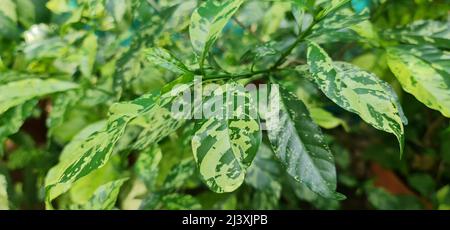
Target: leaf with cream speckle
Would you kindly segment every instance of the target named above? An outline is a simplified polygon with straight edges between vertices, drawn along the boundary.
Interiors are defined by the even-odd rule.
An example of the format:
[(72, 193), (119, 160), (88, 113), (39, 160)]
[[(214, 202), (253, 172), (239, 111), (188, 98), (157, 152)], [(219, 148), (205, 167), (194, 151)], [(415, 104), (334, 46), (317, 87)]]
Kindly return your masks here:
[(219, 36), (221, 32), (229, 20), (236, 12), (245, 0), (228, 0), (222, 1), (212, 0), (208, 0), (199, 7), (193, 14), (191, 18), (191, 22), (189, 31), (192, 45), (199, 58), (200, 67), (202, 67), (207, 54)]
[(404, 90), (414, 95), (420, 101), (430, 108), (440, 111), (445, 117), (450, 117), (450, 53), (447, 51), (441, 51), (433, 47), (421, 47), (399, 46), (397, 47), (391, 47), (387, 49), (388, 57), (388, 63), (390, 68), (401, 84)]
[(308, 46), (308, 63), (313, 79), (326, 96), (341, 107), (351, 112), (358, 114), (362, 119), (376, 128), (396, 135), (400, 145), (400, 152), (403, 153), (404, 145), (404, 125), (407, 121), (397, 97), (391, 86), (374, 75), (348, 63), (337, 62), (333, 62), (326, 52), (317, 44), (310, 42)]
[[(192, 146), (194, 157), (198, 165), (199, 171), (202, 178), (211, 190), (218, 193), (231, 192), (237, 189), (244, 181), (246, 171), (252, 162), (261, 141), (261, 133), (259, 119), (251, 115), (256, 113), (256, 104), (244, 88), (236, 83), (230, 85), (224, 90), (215, 90), (215, 94), (209, 98), (204, 102), (204, 106), (212, 106), (218, 101), (225, 103), (220, 103), (222, 110), (215, 116), (197, 121), (195, 128), (195, 133), (192, 139)], [(244, 102), (246, 103), (234, 103), (235, 100)]]

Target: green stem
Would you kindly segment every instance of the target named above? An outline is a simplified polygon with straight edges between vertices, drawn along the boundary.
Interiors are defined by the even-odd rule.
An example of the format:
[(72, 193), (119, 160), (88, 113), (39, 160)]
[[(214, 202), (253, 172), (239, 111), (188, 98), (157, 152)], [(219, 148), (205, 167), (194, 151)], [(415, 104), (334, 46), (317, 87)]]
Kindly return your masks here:
[(277, 69), (285, 60), (299, 44), (305, 40), (305, 38), (311, 34), (313, 26), (316, 24), (314, 23), (312, 23), (296, 40), (290, 47), (283, 52), (281, 56), (273, 66), (272, 69)]
[(237, 80), (245, 78), (248, 78), (253, 76), (256, 75), (269, 73), (284, 70), (282, 69), (266, 69), (264, 70), (254, 71), (246, 73), (236, 74), (226, 74), (222, 75), (210, 76), (203, 78), (206, 80), (211, 80), (230, 79)]
[(204, 76), (206, 80), (210, 80), (231, 79), (238, 80), (244, 78), (249, 78), (260, 74), (271, 73), (284, 70), (285, 69), (279, 68), (283, 63), (288, 56), (292, 53), (292, 51), (312, 33), (312, 28), (321, 20), (319, 20), (312, 23), (311, 24), (295, 41), (295, 42), (284, 51), (281, 56), (271, 68), (264, 70), (256, 71), (252, 71), (248, 73), (240, 74), (230, 74), (215, 76), (210, 76), (212, 77), (206, 76), (206, 75), (202, 66), (203, 63), (200, 63), (200, 70), (193, 71), (196, 73), (200, 73)]

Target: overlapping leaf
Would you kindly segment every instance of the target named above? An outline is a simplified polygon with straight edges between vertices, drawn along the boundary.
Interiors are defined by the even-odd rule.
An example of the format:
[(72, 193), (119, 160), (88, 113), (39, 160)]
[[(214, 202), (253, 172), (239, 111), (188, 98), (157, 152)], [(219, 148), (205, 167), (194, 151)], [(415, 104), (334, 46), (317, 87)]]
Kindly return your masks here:
[[(198, 166), (201, 177), (212, 191), (220, 193), (234, 191), (243, 183), (246, 171), (255, 156), (261, 141), (261, 132), (259, 124), (259, 120), (256, 115), (256, 104), (244, 88), (236, 83), (228, 85), (225, 90), (216, 90), (216, 93), (204, 102), (204, 107), (215, 108), (219, 111), (216, 116), (200, 120), (196, 123), (195, 132), (192, 142), (193, 153)], [(245, 102), (243, 103), (234, 103), (236, 98), (236, 102)]]
[(440, 111), (445, 117), (450, 117), (450, 53), (446, 51), (441, 51), (432, 47), (421, 47), (399, 46), (397, 47), (391, 47), (387, 49), (388, 55), (388, 63), (390, 68), (401, 84), (404, 90), (414, 95), (420, 101), (430, 108)]
[(313, 191), (324, 197), (334, 199), (342, 199), (342, 196), (336, 192), (336, 171), (334, 163), (334, 159), (319, 127), (313, 122), (305, 105), (294, 95), (284, 89), (279, 90), (277, 87), (272, 87), (271, 96), (270, 107), (267, 119), (268, 136), (276, 156), (286, 169), (287, 173), (291, 176), (298, 182), (306, 185)]
[(49, 79), (45, 80), (41, 79), (25, 79), (27, 80), (22, 80), (8, 83), (0, 86), (0, 115), (7, 111), (9, 109), (13, 107), (21, 104), (29, 100), (47, 95), (53, 93), (60, 92), (77, 88), (78, 86), (77, 84), (70, 82), (62, 81), (54, 79)]
[[(143, 130), (137, 139), (134, 145), (134, 148), (142, 150), (153, 144), (158, 142), (182, 126), (186, 121), (185, 117), (176, 117), (174, 112), (178, 112), (172, 110), (174, 103), (185, 105), (186, 107), (190, 106), (191, 101), (187, 101), (184, 94), (190, 94), (191, 92), (190, 87), (192, 86), (192, 82), (184, 82), (185, 78), (180, 76), (180, 83), (185, 83), (182, 85), (173, 85), (173, 83), (167, 84), (170, 86), (175, 86), (170, 90), (165, 88), (161, 91), (168, 91), (159, 98), (158, 103), (152, 108), (133, 122), (133, 124), (143, 128)], [(190, 110), (193, 108), (189, 108), (186, 110)]]
[[(5, 139), (9, 136), (19, 131), (20, 128), (28, 117), (30, 116), (37, 103), (37, 100), (30, 100), (21, 105), (15, 107), (9, 110), (0, 117), (0, 143), (4, 143)], [(3, 153), (3, 144), (0, 144), (0, 157)]]
[(48, 136), (52, 136), (57, 128), (62, 124), (67, 117), (68, 110), (72, 107), (76, 105), (76, 103), (80, 101), (81, 97), (81, 92), (77, 90), (72, 90), (74, 91), (69, 91), (55, 96), (54, 100), (52, 102), (52, 109), (46, 122), (48, 129), (48, 133), (47, 131)]
[(0, 37), (11, 38), (15, 38), (19, 35), (19, 31), (17, 27), (17, 11), (16, 9), (17, 7), (14, 1), (10, 0), (1, 0), (0, 3), (2, 6), (0, 9)]
[(141, 152), (135, 164), (134, 169), (137, 175), (145, 184), (148, 189), (150, 189), (154, 187), (156, 183), (156, 178), (158, 174), (159, 167), (158, 166), (161, 160), (162, 156), (161, 149), (155, 145)]
[(250, 185), (256, 189), (270, 194), (275, 197), (279, 198), (281, 191), (281, 185), (279, 180), (281, 173), (279, 165), (275, 160), (271, 148), (264, 144), (261, 144), (258, 152), (252, 164), (249, 168), (245, 180), (246, 184)]
[(129, 179), (118, 179), (120, 180), (113, 181), (103, 185), (98, 188), (88, 202), (80, 207), (80, 209), (87, 210), (109, 210), (113, 209), (117, 200), (120, 190), (121, 186)]
[(430, 44), (434, 46), (443, 48), (450, 49), (450, 27), (448, 22), (444, 22), (428, 20), (419, 20), (409, 25), (405, 26), (398, 27), (394, 29), (387, 30), (382, 33), (385, 38), (397, 40), (406, 43), (415, 45), (419, 45)]
[(148, 61), (153, 64), (156, 65), (160, 66), (168, 70), (178, 74), (185, 74), (190, 72), (188, 68), (177, 58), (168, 51), (162, 48), (155, 47), (157, 48), (152, 48), (147, 51), (146, 52)]
[(345, 7), (348, 6), (351, 0), (340, 0), (336, 1), (324, 1), (319, 4), (327, 4), (327, 5), (322, 11), (317, 14), (316, 18), (319, 20), (320, 20), (331, 15), (336, 12)]
[(404, 144), (404, 129), (403, 124), (408, 123), (404, 115), (396, 94), (390, 86), (372, 74), (362, 70), (359, 68), (347, 63), (333, 62), (326, 52), (319, 46), (314, 43), (309, 43), (308, 52), (308, 64), (315, 81), (324, 94), (339, 106), (351, 112), (358, 114), (362, 119), (376, 128), (396, 135), (400, 145), (401, 154), (403, 152)]
[(198, 201), (197, 199), (190, 195), (178, 194), (174, 193), (176, 194), (171, 194), (167, 195), (162, 198), (163, 208), (163, 209), (172, 210), (196, 210), (201, 209), (201, 205)]
[(207, 54), (212, 46), (218, 38), (221, 32), (229, 20), (236, 12), (245, 0), (223, 0), (225, 1), (208, 0), (199, 7), (193, 14), (191, 18), (190, 33), (191, 42), (195, 52), (198, 54), (200, 66), (202, 67)]
[(51, 207), (50, 202), (55, 198), (69, 189), (72, 183), (77, 180), (95, 170), (105, 165), (113, 151), (114, 147), (124, 132), (127, 125), (131, 120), (148, 111), (154, 106), (159, 93), (145, 95), (131, 102), (116, 104), (111, 107), (111, 115), (104, 130), (95, 133), (91, 135), (83, 141), (80, 141), (73, 145), (68, 145), (63, 153), (67, 151), (67, 156), (57, 165), (49, 171), (46, 179), (47, 201), (48, 207)]
[(188, 159), (181, 160), (179, 164), (175, 165), (168, 174), (165, 179), (162, 186), (162, 190), (167, 191), (171, 191), (175, 190), (179, 188), (185, 183), (187, 179), (193, 175), (195, 171), (195, 162), (191, 159), (193, 158), (186, 158)]
[[(170, 205), (168, 204), (174, 202), (173, 205), (177, 205), (177, 200), (179, 201), (178, 206), (185, 202), (185, 204), (193, 204), (193, 200), (183, 196), (182, 194), (173, 195), (173, 192), (177, 190), (194, 174), (195, 170), (195, 162), (190, 158), (186, 158), (188, 159), (181, 160), (180, 163), (173, 166), (164, 180), (163, 185), (159, 188), (151, 188), (151, 192), (144, 198), (140, 205), (139, 209), (148, 210), (152, 210), (162, 206)], [(179, 198), (184, 197), (180, 200), (171, 198), (165, 201), (163, 200), (166, 195), (175, 196)], [(186, 198), (188, 200), (183, 200)]]
[(313, 31), (309, 38), (320, 39), (321, 36), (330, 37), (328, 40), (333, 39), (330, 35), (331, 34), (338, 36), (343, 36), (342, 31), (350, 27), (369, 19), (369, 15), (368, 11), (364, 11), (359, 13), (355, 13), (355, 12), (348, 8), (344, 8), (334, 13), (329, 15), (323, 19), (313, 26)]

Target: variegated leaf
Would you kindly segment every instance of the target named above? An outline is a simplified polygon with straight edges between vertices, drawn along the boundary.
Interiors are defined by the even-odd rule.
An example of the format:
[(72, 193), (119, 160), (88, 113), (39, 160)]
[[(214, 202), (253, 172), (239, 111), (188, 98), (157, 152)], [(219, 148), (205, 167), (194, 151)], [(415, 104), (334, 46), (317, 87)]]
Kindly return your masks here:
[(29, 100), (47, 95), (53, 93), (60, 92), (77, 88), (79, 86), (76, 84), (71, 82), (67, 82), (54, 79), (25, 79), (27, 80), (22, 80), (8, 83), (0, 86), (0, 116), (9, 109), (13, 107), (21, 104)]
[(120, 190), (121, 186), (129, 179), (125, 178), (127, 179), (121, 179), (114, 181), (110, 182), (99, 187), (95, 192), (88, 202), (80, 207), (80, 209), (85, 210), (109, 210), (113, 209), (117, 200)]
[(7, 190), (7, 183), (6, 179), (4, 175), (0, 174), (0, 210), (8, 210), (9, 208), (9, 202)]
[[(151, 109), (137, 118), (132, 124), (142, 127), (143, 130), (138, 137), (133, 147), (136, 149), (141, 150), (146, 148), (160, 141), (167, 136), (181, 127), (186, 121), (185, 117), (176, 117), (172, 107), (176, 103), (185, 105), (189, 107), (190, 101), (187, 101), (184, 94), (190, 94), (191, 90), (192, 82), (182, 77), (179, 80), (182, 85), (179, 87), (172, 87), (174, 83), (169, 83), (168, 85), (171, 90), (165, 88), (161, 91), (168, 91), (161, 96), (155, 106)], [(186, 77), (191, 80), (191, 77)], [(184, 76), (190, 76), (189, 74)], [(189, 108), (190, 111), (193, 108)]]
[(85, 176), (91, 172), (105, 165), (109, 158), (117, 142), (123, 134), (128, 123), (138, 116), (150, 110), (154, 106), (159, 93), (145, 95), (131, 102), (121, 103), (113, 105), (110, 110), (111, 114), (105, 128), (101, 131), (94, 133), (82, 141), (78, 141), (73, 145), (68, 145), (62, 154), (66, 152), (66, 157), (53, 168), (49, 172), (46, 179), (47, 203), (47, 207), (51, 208), (51, 201), (69, 189), (72, 185), (72, 183)]
[(347, 6), (349, 6), (349, 4), (351, 0), (338, 0), (334, 1), (324, 1), (318, 4), (327, 4), (327, 5), (322, 11), (317, 14), (316, 18), (317, 20), (321, 20), (324, 18), (329, 16), (343, 8)]
[[(214, 116), (196, 122), (195, 133), (192, 142), (193, 153), (201, 176), (211, 190), (218, 193), (231, 192), (235, 190), (243, 183), (246, 171), (255, 156), (261, 141), (261, 134), (260, 125), (256, 110), (256, 104), (250, 96), (241, 85), (234, 83), (221, 87), (217, 88), (212, 96), (204, 100), (204, 108), (215, 108), (218, 113)], [(235, 101), (240, 102), (245, 103), (235, 103)]]
[(313, 122), (305, 105), (293, 94), (282, 88), (273, 87), (270, 94), (269, 111), (267, 117), (268, 136), (276, 156), (286, 169), (287, 173), (298, 182), (306, 185), (313, 191), (324, 197), (332, 199), (342, 199), (344, 196), (336, 192), (336, 171), (334, 163), (334, 159), (319, 127)]
[(187, 179), (193, 175), (195, 171), (195, 162), (191, 159), (193, 158), (189, 158), (183, 160), (172, 168), (166, 177), (163, 183), (162, 188), (163, 191), (171, 191), (175, 190), (179, 188), (185, 183)]
[(15, 107), (10, 109), (6, 112), (0, 117), (0, 157), (3, 153), (3, 143), (7, 137), (18, 132), (21, 127), (27, 118), (32, 114), (33, 110), (37, 104), (37, 100), (30, 100), (21, 105)]
[(278, 198), (280, 197), (281, 189), (281, 185), (279, 180), (281, 173), (280, 169), (279, 164), (276, 160), (272, 151), (266, 144), (261, 144), (258, 152), (252, 164), (249, 168), (245, 180), (246, 184), (250, 185), (256, 189), (270, 194)]
[(52, 101), (52, 109), (48, 117), (46, 122), (48, 129), (48, 136), (52, 136), (57, 128), (62, 124), (67, 117), (67, 113), (69, 109), (74, 106), (79, 102), (82, 97), (82, 94), (80, 90), (73, 90), (67, 92), (56, 95)]
[(450, 49), (450, 27), (448, 22), (444, 22), (428, 20), (420, 20), (408, 25), (395, 28), (396, 29), (385, 30), (382, 34), (385, 38), (397, 40), (406, 43), (416, 45), (421, 45), (430, 44), (434, 46), (443, 48)]
[(156, 192), (150, 193), (144, 198), (140, 204), (139, 209), (140, 210), (154, 210), (158, 208), (161, 204), (162, 197), (164, 196), (164, 192), (160, 192), (158, 191)]
[(414, 95), (420, 101), (430, 108), (440, 111), (445, 117), (450, 117), (450, 53), (447, 51), (441, 51), (433, 47), (423, 47), (399, 46), (397, 47), (391, 47), (387, 49), (388, 57), (388, 64), (391, 70), (399, 81), (405, 91)]
[(195, 172), (195, 162), (190, 157), (186, 159), (182, 160), (177, 164), (171, 168), (162, 185), (161, 188), (157, 189), (153, 188), (149, 194), (144, 198), (140, 205), (139, 209), (144, 210), (151, 210), (156, 209), (160, 206), (165, 204), (162, 201), (165, 195), (172, 193), (179, 189)]
[[(74, 183), (68, 192), (66, 196), (70, 196), (70, 200), (75, 204), (80, 205), (86, 204), (93, 196), (97, 189), (101, 186), (112, 181), (117, 180), (123, 177), (120, 165), (120, 161), (121, 159), (119, 155), (112, 155), (111, 159), (102, 167), (81, 178)], [(99, 125), (94, 123), (93, 125)]]
[(201, 205), (197, 199), (190, 195), (178, 194), (174, 193), (176, 194), (171, 194), (163, 196), (162, 199), (163, 209), (172, 210), (197, 210), (201, 209)]
[(315, 82), (328, 98), (344, 109), (357, 114), (365, 121), (376, 128), (396, 135), (400, 145), (400, 152), (403, 153), (404, 143), (404, 129), (403, 124), (407, 124), (407, 120), (403, 113), (401, 106), (395, 93), (390, 85), (376, 77), (376, 76), (348, 63), (333, 62), (326, 52), (317, 44), (311, 42), (308, 46), (308, 63), (310, 70)]
[(191, 42), (195, 52), (196, 52), (199, 57), (200, 66), (202, 67), (207, 54), (219, 36), (221, 32), (229, 20), (236, 12), (245, 0), (226, 0), (222, 1), (212, 0), (207, 0), (194, 12), (191, 18), (190, 29), (189, 28)]
[(155, 65), (157, 65), (168, 70), (178, 74), (185, 74), (190, 72), (190, 70), (177, 58), (168, 51), (162, 48), (155, 47), (150, 49), (146, 51), (147, 56), (147, 60), (151, 63)]
[(309, 71), (309, 67), (305, 64), (296, 67), (296, 71), (298, 74), (298, 76), (293, 76), (286, 79), (282, 84), (285, 88), (294, 93), (306, 106), (314, 122), (322, 128), (329, 129), (333, 129), (341, 125), (346, 131), (350, 130), (345, 120), (341, 119), (325, 109), (328, 104), (323, 102), (321, 99), (321, 91), (317, 88), (315, 83), (313, 82), (313, 78)]
[(134, 166), (134, 169), (137, 175), (145, 184), (148, 189), (153, 189), (156, 183), (156, 179), (158, 174), (159, 168), (158, 166), (162, 158), (162, 153), (160, 148), (156, 145), (155, 145), (141, 152)]
[[(365, 11), (358, 13), (356, 13), (349, 8), (344, 8), (334, 13), (329, 15), (313, 26), (313, 33), (307, 38), (313, 39), (326, 40), (330, 40), (334, 38), (330, 38), (326, 39), (322, 36), (329, 37), (333, 37), (329, 33), (334, 34), (337, 36), (343, 36), (342, 31), (369, 19), (369, 12)], [(350, 31), (348, 34), (352, 34)]]

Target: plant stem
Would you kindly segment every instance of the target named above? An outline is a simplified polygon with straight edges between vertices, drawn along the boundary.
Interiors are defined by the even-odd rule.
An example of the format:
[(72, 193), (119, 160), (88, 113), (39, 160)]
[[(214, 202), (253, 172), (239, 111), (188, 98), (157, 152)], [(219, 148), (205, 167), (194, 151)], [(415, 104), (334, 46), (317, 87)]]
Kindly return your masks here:
[(279, 68), (283, 63), (285, 60), (300, 43), (304, 41), (306, 37), (310, 35), (312, 32), (312, 28), (316, 25), (318, 21), (311, 23), (307, 29), (296, 39), (294, 43), (285, 50), (281, 55), (281, 56), (271, 68), (263, 70), (257, 71), (252, 71), (248, 73), (240, 74), (230, 74), (208, 77), (206, 75), (202, 67), (198, 70), (194, 71), (195, 72), (200, 73), (204, 76), (206, 80), (210, 80), (231, 79), (238, 80), (244, 78), (249, 78), (259, 74), (270, 73), (271, 73), (284, 70), (286, 69)]
[(313, 26), (316, 24), (314, 23), (312, 23), (296, 40), (290, 47), (283, 52), (281, 56), (273, 66), (272, 69), (277, 69), (285, 60), (300, 43), (304, 41), (305, 38), (311, 34)]
[(252, 77), (252, 76), (262, 74), (274, 72), (284, 70), (282, 69), (266, 69), (264, 70), (254, 71), (246, 73), (236, 74), (229, 74), (219, 75), (207, 77), (204, 79), (208, 80), (212, 80), (229, 79), (238, 80), (240, 79)]

